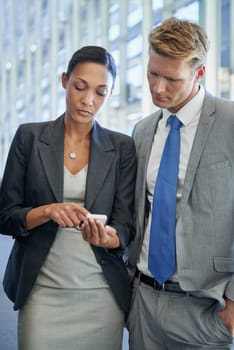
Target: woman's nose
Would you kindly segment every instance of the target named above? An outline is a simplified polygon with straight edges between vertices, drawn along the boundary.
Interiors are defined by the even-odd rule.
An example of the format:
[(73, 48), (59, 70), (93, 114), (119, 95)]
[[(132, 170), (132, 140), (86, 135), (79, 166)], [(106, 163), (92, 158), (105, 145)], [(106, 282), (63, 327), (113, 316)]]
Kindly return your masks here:
[(94, 94), (91, 92), (87, 92), (83, 97), (82, 102), (85, 104), (90, 106), (93, 105), (94, 98)]

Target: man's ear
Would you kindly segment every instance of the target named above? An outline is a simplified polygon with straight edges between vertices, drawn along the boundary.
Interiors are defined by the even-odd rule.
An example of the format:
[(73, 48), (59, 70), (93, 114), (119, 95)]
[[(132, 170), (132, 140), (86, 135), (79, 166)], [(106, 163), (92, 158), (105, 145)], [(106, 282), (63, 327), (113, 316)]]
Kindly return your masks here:
[(201, 64), (196, 73), (197, 79), (198, 81), (202, 80), (205, 74), (206, 70), (206, 68), (204, 64)]

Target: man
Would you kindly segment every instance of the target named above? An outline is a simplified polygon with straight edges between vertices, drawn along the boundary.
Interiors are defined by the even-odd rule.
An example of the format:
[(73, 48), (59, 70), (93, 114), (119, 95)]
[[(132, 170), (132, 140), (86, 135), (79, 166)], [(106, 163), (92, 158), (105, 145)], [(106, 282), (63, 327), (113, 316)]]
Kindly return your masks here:
[[(129, 259), (129, 266), (135, 268), (135, 277), (133, 283), (132, 305), (128, 320), (130, 350), (145, 350), (230, 349), (234, 332), (234, 168), (234, 102), (226, 101), (210, 95), (200, 84), (205, 74), (205, 61), (209, 45), (206, 33), (198, 24), (170, 17), (153, 30), (149, 36), (150, 49), (147, 75), (153, 103), (161, 109), (137, 123), (133, 132), (138, 156), (138, 169), (136, 187), (136, 236), (131, 249)], [(154, 195), (155, 184), (159, 181), (159, 168), (170, 127), (167, 120), (170, 115), (173, 120), (179, 120), (180, 125), (177, 129), (180, 140), (179, 163), (176, 176), (176, 190), (173, 198), (166, 194), (171, 184), (164, 187), (163, 182), (172, 171), (164, 171), (164, 180), (158, 185)], [(165, 237), (174, 230), (174, 242), (166, 241), (169, 253), (164, 251), (170, 257), (161, 257), (164, 243), (159, 243), (160, 229), (155, 218), (157, 214)], [(164, 194), (158, 206), (157, 196), (162, 189)], [(151, 254), (157, 257), (151, 262)], [(174, 145), (167, 156), (174, 151)], [(169, 166), (170, 160), (163, 161)], [(168, 208), (172, 204), (176, 210)]]

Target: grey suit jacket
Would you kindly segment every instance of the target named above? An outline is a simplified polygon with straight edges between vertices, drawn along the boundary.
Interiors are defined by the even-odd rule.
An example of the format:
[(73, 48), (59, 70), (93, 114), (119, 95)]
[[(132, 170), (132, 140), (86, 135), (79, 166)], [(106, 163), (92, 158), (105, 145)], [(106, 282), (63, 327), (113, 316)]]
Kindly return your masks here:
[[(8, 296), (15, 304), (14, 309), (22, 307), (34, 284), (40, 269), (46, 257), (55, 238), (58, 226), (55, 222), (50, 221), (30, 231), (26, 230), (25, 221), (26, 215), (31, 208), (55, 202), (63, 202), (64, 146), (64, 115), (54, 121), (25, 124), (18, 128), (10, 149), (0, 192), (0, 233), (14, 236), (15, 242), (7, 266), (4, 279), (4, 289)], [(92, 133), (90, 156), (87, 179), (85, 199), (85, 207), (92, 212), (107, 215), (109, 224), (116, 228), (121, 242), (121, 248), (112, 250), (105, 249), (92, 246), (97, 260), (101, 266), (106, 277), (121, 308), (127, 312), (130, 296), (129, 278), (122, 257), (124, 250), (129, 244), (133, 236), (133, 208), (135, 173), (136, 168), (135, 147), (133, 141), (129, 136), (105, 129), (95, 122)]]
[[(224, 294), (234, 300), (234, 164), (234, 102), (228, 101), (214, 97), (206, 93), (201, 113), (201, 117), (195, 137), (187, 169), (177, 223), (176, 232), (176, 245), (177, 265), (179, 280), (182, 288), (197, 295), (212, 297), (223, 303)], [(129, 264), (134, 267), (138, 260), (143, 240), (144, 230), (147, 218), (148, 206), (146, 195), (146, 171), (155, 132), (161, 112), (159, 111), (140, 121), (136, 126), (133, 133), (137, 151), (138, 164), (135, 197), (136, 217), (136, 235), (130, 251)]]

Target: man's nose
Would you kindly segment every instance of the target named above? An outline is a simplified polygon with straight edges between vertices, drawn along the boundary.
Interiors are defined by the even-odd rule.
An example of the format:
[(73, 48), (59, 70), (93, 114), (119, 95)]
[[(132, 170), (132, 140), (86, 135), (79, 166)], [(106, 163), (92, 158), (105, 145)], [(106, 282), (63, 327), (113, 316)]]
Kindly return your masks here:
[(166, 80), (162, 77), (158, 77), (155, 82), (153, 88), (154, 92), (158, 93), (159, 94), (165, 91), (166, 89)]

